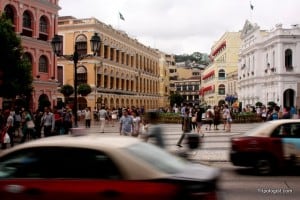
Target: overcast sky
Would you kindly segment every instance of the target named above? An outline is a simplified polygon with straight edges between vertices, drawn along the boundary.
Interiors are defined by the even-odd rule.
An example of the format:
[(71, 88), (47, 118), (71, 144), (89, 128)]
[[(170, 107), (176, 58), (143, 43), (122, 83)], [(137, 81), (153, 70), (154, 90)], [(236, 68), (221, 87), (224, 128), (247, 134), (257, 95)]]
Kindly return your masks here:
[[(79, 18), (85, 18), (94, 17), (106, 24), (111, 25), (115, 28), (125, 31), (130, 37), (135, 38), (140, 42), (147, 46), (158, 49), (166, 53), (173, 54), (190, 54), (194, 52), (210, 53), (212, 45), (227, 31), (241, 31), (246, 20), (256, 23), (263, 29), (268, 30), (272, 29), (277, 24), (282, 23), (284, 28), (289, 28), (294, 24), (300, 24), (300, 0), (201, 0), (60, 0), (59, 4), (61, 8), (59, 12), (60, 16), (70, 15)], [(121, 13), (125, 20), (120, 19), (119, 12)], [(254, 6), (252, 11), (249, 4)]]

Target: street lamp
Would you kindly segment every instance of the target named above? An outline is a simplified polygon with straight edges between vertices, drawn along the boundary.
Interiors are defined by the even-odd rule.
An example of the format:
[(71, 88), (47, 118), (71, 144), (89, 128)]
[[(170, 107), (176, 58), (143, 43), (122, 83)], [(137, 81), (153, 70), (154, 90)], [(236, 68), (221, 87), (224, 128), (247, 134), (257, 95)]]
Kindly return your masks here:
[(51, 42), (52, 47), (54, 52), (58, 57), (62, 57), (68, 60), (73, 61), (74, 65), (74, 108), (73, 110), (75, 123), (74, 124), (75, 127), (78, 127), (77, 105), (77, 65), (78, 61), (91, 56), (96, 56), (97, 52), (99, 51), (101, 40), (101, 39), (96, 32), (90, 40), (91, 51), (94, 53), (92, 55), (86, 54), (88, 55), (79, 55), (77, 49), (77, 44), (75, 43), (74, 51), (73, 55), (63, 55), (61, 54), (62, 50), (62, 37), (55, 35)]

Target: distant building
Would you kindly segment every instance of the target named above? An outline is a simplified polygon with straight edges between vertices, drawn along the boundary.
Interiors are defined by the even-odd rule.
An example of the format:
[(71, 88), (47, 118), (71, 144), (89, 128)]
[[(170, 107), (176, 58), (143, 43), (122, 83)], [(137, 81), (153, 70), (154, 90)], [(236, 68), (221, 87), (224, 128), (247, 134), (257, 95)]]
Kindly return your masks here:
[[(201, 75), (201, 87), (199, 92), (201, 99), (205, 104), (213, 106), (218, 105), (220, 101), (225, 101), (225, 97), (228, 95), (236, 95), (234, 89), (231, 84), (228, 85), (228, 75), (230, 75), (237, 71), (238, 65), (238, 55), (241, 43), (240, 32), (226, 32), (212, 47), (210, 58), (211, 58), (211, 63), (204, 70)], [(230, 79), (230, 84), (233, 81), (231, 75)]]
[(169, 72), (170, 74), (169, 68), (175, 65), (175, 60), (173, 55), (166, 54), (162, 52), (160, 52), (159, 66), (160, 70), (159, 77), (160, 80), (159, 85), (159, 108), (169, 108), (170, 106), (170, 98), (169, 100), (170, 92), (170, 85)]
[(51, 40), (56, 32), (57, 26), (57, 16), (59, 8), (58, 4), (58, 0), (37, 1), (9, 0), (0, 0), (0, 12), (5, 12), (8, 17), (12, 20), (14, 30), (21, 39), (21, 43), (25, 53), (24, 57), (32, 64), (33, 88), (32, 98), (30, 104), (30, 108), (33, 112), (38, 108), (39, 102), (47, 100), (51, 103), (51, 106), (55, 106), (57, 102), (57, 98), (55, 94), (58, 86), (57, 81), (56, 60), (49, 41)]
[[(166, 102), (161, 102), (161, 95), (165, 96), (165, 93), (160, 93), (160, 84), (162, 77), (160, 77), (160, 71), (165, 72), (164, 66), (160, 69), (160, 61), (161, 55), (159, 51), (144, 45), (133, 38), (130, 38), (125, 32), (115, 29), (111, 26), (104, 23), (95, 18), (78, 19), (74, 17), (66, 16), (64, 17), (59, 17), (58, 28), (58, 33), (63, 39), (63, 54), (71, 55), (74, 51), (74, 45), (77, 44), (79, 52), (84, 55), (91, 54), (90, 45), (89, 41), (94, 33), (98, 33), (101, 39), (101, 44), (100, 49), (96, 56), (88, 57), (78, 62), (77, 72), (78, 84), (87, 83), (93, 88), (93, 92), (87, 96), (82, 96), (78, 98), (78, 107), (80, 111), (86, 107), (97, 108), (101, 105), (111, 108), (126, 107), (143, 107), (147, 109), (154, 109)], [(74, 72), (73, 63), (60, 57), (58, 60), (58, 67), (59, 83), (73, 85), (74, 79)], [(62, 98), (62, 94), (58, 94)]]
[(190, 104), (195, 105), (199, 105), (200, 103), (199, 95), (200, 83), (200, 78), (201, 70), (202, 68), (198, 65), (193, 66), (195, 67), (186, 67), (185, 65), (176, 63), (176, 66), (172, 66), (168, 69), (170, 69), (170, 94), (178, 93), (183, 96), (184, 100), (184, 102)]
[(275, 28), (269, 31), (261, 30), (259, 26), (246, 21), (243, 28), (241, 36), (242, 44), (240, 52), (240, 56), (238, 72), (238, 93), (239, 99), (243, 104), (243, 106), (256, 104), (256, 102), (261, 102), (266, 105), (270, 102), (274, 102), (282, 107), (289, 107), (293, 106), (299, 108), (300, 106), (300, 59), (299, 55), (300, 49), (300, 27), (296, 26), (289, 28), (283, 28), (281, 24), (276, 25)]

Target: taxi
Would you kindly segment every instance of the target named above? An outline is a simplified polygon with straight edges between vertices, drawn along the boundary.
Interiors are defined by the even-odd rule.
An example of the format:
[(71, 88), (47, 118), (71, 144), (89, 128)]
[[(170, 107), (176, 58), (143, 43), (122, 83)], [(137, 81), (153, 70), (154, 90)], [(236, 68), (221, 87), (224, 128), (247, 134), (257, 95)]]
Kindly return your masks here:
[(12, 199), (32, 200), (59, 199), (69, 200), (90, 199), (121, 199), (165, 200), (172, 199), (218, 199), (218, 189), (217, 185), (220, 173), (219, 169), (214, 168), (199, 164), (195, 164), (174, 155), (152, 144), (146, 143), (136, 138), (121, 136), (105, 136), (97, 134), (86, 134), (81, 135), (79, 130), (79, 134), (55, 136), (36, 140), (21, 144), (0, 153), (0, 194), (1, 200)]
[(262, 123), (261, 125), (245, 133), (244, 135), (231, 138), (230, 161), (236, 166), (240, 166), (253, 167), (258, 174), (264, 175), (271, 174), (287, 167), (292, 167), (300, 165), (300, 119), (281, 119), (279, 120), (275, 120)]

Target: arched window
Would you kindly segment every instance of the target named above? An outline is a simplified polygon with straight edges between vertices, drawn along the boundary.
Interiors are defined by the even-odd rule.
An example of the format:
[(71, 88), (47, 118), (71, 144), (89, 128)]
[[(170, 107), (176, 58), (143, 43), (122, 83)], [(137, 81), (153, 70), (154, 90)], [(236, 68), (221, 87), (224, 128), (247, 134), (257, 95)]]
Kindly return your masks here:
[(6, 18), (10, 20), (14, 27), (15, 29), (15, 19), (14, 21), (15, 13), (13, 7), (11, 5), (7, 5), (4, 10), (6, 17)]
[(218, 94), (221, 95), (225, 95), (225, 85), (224, 84), (220, 84), (218, 90)]
[(87, 37), (84, 35), (79, 35), (76, 39), (77, 51), (79, 55), (86, 55), (87, 53)]
[(48, 60), (46, 56), (42, 55), (39, 59), (39, 72), (46, 73), (48, 72)]
[(292, 51), (291, 49), (287, 49), (285, 52), (285, 66), (287, 71), (291, 71), (293, 69), (292, 56)]
[(44, 16), (43, 15), (40, 19), (39, 26), (39, 39), (42, 40), (47, 41), (48, 39), (48, 22), (46, 17)]
[(218, 73), (219, 80), (224, 80), (226, 78), (226, 74), (224, 69), (220, 69)]
[(82, 66), (79, 66), (77, 69), (77, 85), (83, 84), (87, 83), (87, 71), (86, 67)]
[(23, 14), (23, 21), (22, 26), (23, 24), (22, 35), (24, 35), (30, 37), (32, 37), (33, 33), (32, 26), (32, 16), (29, 11), (25, 11)]

